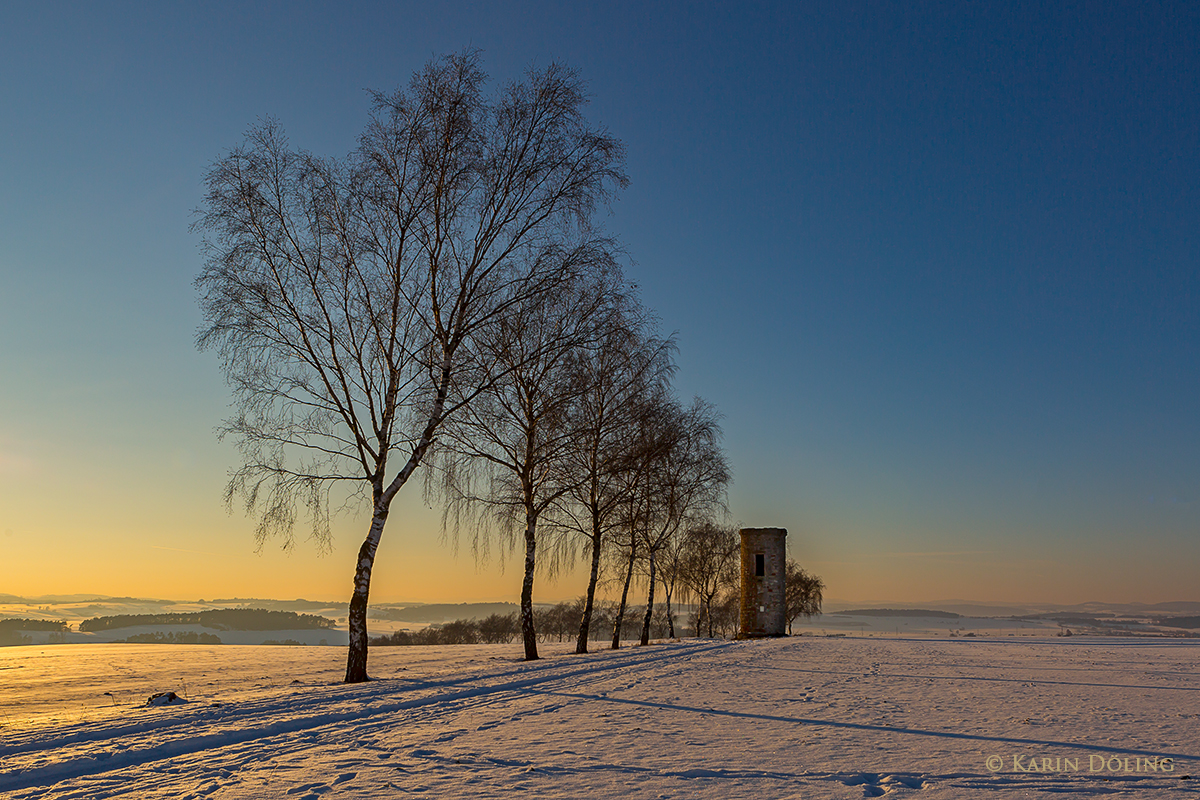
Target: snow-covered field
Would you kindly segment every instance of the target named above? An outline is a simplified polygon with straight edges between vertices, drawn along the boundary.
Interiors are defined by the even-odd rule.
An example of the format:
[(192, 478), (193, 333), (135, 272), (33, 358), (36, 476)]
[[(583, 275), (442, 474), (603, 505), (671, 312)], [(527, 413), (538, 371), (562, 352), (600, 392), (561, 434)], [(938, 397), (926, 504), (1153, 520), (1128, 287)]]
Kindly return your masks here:
[[(372, 649), (373, 682), (355, 687), (338, 684), (345, 654), (340, 648), (107, 645), (27, 646), (0, 649), (0, 796), (7, 798), (166, 798), (595, 797), (652, 798), (1035, 797), (1046, 793), (1129, 798), (1200, 796), (1200, 642), (1098, 638), (827, 638), (808, 636), (757, 642), (694, 640), (574, 657), (566, 645), (544, 645), (545, 660), (521, 663), (517, 645), (385, 648)], [(187, 697), (187, 704), (147, 707), (145, 697), (169, 689)]]

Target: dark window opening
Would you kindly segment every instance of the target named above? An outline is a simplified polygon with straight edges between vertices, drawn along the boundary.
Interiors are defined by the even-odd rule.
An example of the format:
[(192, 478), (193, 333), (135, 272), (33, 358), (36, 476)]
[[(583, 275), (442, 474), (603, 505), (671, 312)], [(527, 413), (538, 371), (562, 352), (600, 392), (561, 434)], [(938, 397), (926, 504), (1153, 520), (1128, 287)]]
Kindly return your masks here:
[(760, 554), (755, 554), (755, 576), (760, 577), (765, 576), (765, 554), (758, 553)]

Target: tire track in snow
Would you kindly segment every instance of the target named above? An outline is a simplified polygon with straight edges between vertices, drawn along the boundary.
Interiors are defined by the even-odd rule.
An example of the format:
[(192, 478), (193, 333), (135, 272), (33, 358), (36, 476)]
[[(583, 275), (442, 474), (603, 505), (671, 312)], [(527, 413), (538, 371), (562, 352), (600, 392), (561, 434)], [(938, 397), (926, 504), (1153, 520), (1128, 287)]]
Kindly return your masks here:
[[(434, 706), (439, 714), (473, 705), (487, 704), (489, 697), (517, 692), (525, 688), (569, 680), (606, 675), (635, 668), (641, 670), (737, 645), (729, 642), (711, 642), (700, 644), (665, 645), (650, 652), (634, 649), (572, 657), (571, 663), (529, 662), (523, 667), (494, 673), (484, 672), (432, 680), (408, 681), (389, 679), (351, 687), (336, 687), (313, 696), (296, 694), (202, 710), (184, 719), (176, 716), (114, 726), (96, 723), (26, 732), (18, 741), (6, 741), (0, 748), (0, 792), (35, 790), (15, 797), (32, 797), (62, 781), (83, 778), (167, 759), (182, 759), (208, 751), (350, 722), (357, 732), (366, 732), (377, 725), (395, 726), (395, 713)], [(283, 717), (267, 724), (231, 727), (215, 732), (203, 732), (215, 725), (236, 726), (266, 716)], [(160, 739), (141, 747), (134, 740), (160, 734)], [(49, 757), (49, 763), (18, 764), (40, 756)], [(88, 745), (105, 746), (101, 753), (88, 753)], [(311, 746), (311, 742), (296, 742), (296, 749)], [(405, 694), (405, 699), (389, 700), (397, 694)], [(113, 753), (112, 747), (125, 748)]]

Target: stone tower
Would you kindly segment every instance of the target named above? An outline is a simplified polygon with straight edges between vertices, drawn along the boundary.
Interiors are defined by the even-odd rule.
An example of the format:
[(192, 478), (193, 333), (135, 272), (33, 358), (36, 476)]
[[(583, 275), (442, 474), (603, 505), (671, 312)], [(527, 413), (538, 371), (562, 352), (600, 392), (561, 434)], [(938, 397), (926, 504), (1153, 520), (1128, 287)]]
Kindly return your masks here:
[(786, 528), (748, 528), (741, 530), (741, 592), (740, 637), (784, 636), (786, 629), (785, 600), (786, 552)]

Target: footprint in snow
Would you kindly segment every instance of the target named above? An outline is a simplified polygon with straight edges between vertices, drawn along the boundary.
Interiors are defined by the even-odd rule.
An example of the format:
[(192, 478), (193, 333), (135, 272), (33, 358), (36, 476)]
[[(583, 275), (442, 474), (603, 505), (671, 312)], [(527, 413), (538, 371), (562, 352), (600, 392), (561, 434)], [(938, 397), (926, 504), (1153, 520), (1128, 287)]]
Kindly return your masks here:
[(913, 789), (921, 789), (926, 788), (926, 782), (918, 776), (881, 775), (869, 773), (862, 773), (842, 779), (842, 783), (847, 786), (862, 786), (864, 797), (879, 797), (898, 788)]
[(357, 772), (348, 772), (340, 775), (328, 783), (309, 783), (294, 787), (286, 791), (287, 795), (303, 795), (297, 800), (318, 800), (322, 795), (332, 791), (334, 787), (356, 777)]

